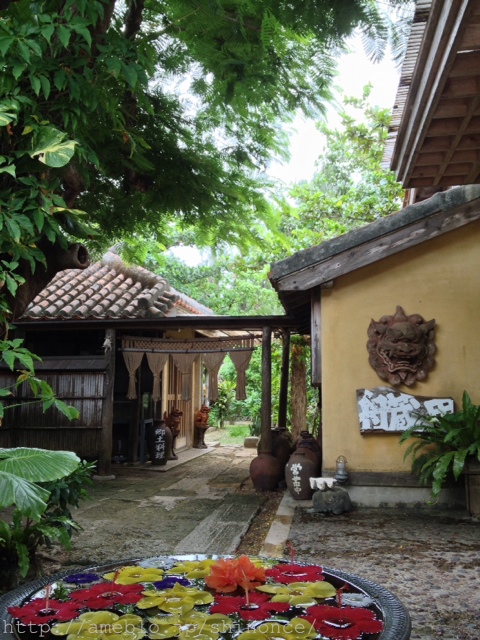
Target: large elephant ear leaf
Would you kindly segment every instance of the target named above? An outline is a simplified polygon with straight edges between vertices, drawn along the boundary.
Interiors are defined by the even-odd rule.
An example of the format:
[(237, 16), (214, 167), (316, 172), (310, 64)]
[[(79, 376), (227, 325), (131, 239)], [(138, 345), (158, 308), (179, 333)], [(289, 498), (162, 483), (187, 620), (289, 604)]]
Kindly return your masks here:
[(35, 448), (27, 448), (19, 447), (10, 449), (0, 449), (0, 471), (12, 474), (21, 479), (31, 482), (46, 482), (55, 480), (67, 476), (75, 470), (80, 462), (78, 456), (72, 452), (66, 451), (51, 451)]
[(50, 492), (43, 488), (13, 474), (0, 470), (0, 508), (5, 508), (13, 505), (25, 516), (38, 521), (47, 506), (47, 502)]

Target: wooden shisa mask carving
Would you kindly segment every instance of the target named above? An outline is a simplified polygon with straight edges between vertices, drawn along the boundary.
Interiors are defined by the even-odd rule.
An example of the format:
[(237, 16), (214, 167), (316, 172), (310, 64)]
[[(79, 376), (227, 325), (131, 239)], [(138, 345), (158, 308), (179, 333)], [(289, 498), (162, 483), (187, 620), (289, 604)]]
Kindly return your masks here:
[(412, 386), (418, 380), (424, 380), (435, 363), (434, 355), (437, 349), (434, 342), (435, 332), (435, 320), (425, 321), (421, 315), (415, 314), (407, 316), (401, 306), (397, 306), (395, 315), (386, 315), (381, 317), (379, 321), (372, 320), (368, 328), (368, 336), (367, 349), (369, 353), (369, 362), (380, 377), (395, 386), (401, 384)]

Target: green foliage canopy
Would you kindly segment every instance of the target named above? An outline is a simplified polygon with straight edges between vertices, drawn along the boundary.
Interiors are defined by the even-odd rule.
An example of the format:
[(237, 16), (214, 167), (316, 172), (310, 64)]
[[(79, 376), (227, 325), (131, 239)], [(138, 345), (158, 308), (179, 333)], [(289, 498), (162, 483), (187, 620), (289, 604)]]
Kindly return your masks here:
[[(197, 0), (19, 0), (3, 3), (0, 13), (0, 196), (0, 278), (13, 296), (22, 279), (16, 271), (20, 260), (27, 260), (33, 268), (45, 259), (38, 245), (41, 237), (64, 244), (69, 237), (88, 239), (91, 248), (100, 241), (105, 242), (140, 231), (160, 240), (170, 220), (193, 225), (198, 232), (209, 228), (232, 244), (243, 244), (250, 235), (254, 219), (267, 219), (270, 211), (265, 197), (263, 171), (272, 157), (286, 152), (286, 143), (279, 125), (299, 110), (311, 115), (320, 113), (329, 97), (336, 51), (357, 26), (370, 37), (387, 40), (389, 25), (375, 0), (311, 0), (307, 1)], [(406, 0), (391, 0), (391, 4), (403, 4)]]
[(382, 162), (390, 119), (389, 111), (369, 104), (369, 95), (372, 87), (368, 84), (361, 99), (346, 97), (340, 114), (341, 122), (339, 127), (333, 129), (323, 124), (318, 126), (326, 138), (325, 150), (318, 161), (316, 174), (310, 183), (300, 183), (291, 191), (297, 205), (290, 217), (286, 216), (284, 232), (289, 234), (292, 239), (292, 250), (298, 250), (311, 246), (387, 215), (394, 213), (402, 208), (403, 188), (397, 181), (393, 172), (383, 167)]

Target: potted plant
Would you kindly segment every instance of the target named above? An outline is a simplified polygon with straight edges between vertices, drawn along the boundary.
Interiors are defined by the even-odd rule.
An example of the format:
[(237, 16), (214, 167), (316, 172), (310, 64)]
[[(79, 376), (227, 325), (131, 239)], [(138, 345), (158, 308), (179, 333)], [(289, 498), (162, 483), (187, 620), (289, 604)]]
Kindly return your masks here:
[(480, 515), (480, 499), (476, 496), (480, 490), (480, 463), (480, 406), (473, 404), (468, 393), (464, 390), (461, 410), (449, 414), (435, 415), (419, 415), (415, 425), (406, 430), (400, 438), (400, 444), (414, 437), (405, 452), (404, 459), (412, 456), (412, 471), (418, 474), (422, 484), (431, 484), (431, 500), (436, 502), (450, 472), (457, 481), (462, 473), (466, 476), (467, 498), (467, 507), (471, 515)]

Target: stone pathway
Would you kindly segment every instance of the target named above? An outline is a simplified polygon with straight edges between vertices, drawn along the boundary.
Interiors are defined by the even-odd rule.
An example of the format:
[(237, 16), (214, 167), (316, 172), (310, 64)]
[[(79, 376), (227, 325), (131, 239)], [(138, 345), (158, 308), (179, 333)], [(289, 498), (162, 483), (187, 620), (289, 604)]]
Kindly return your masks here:
[(115, 480), (95, 482), (89, 490), (92, 500), (83, 503), (73, 517), (84, 530), (75, 536), (72, 550), (61, 564), (88, 566), (119, 560), (169, 554), (206, 553), (233, 554), (254, 517), (266, 498), (258, 493), (238, 493), (239, 487), (249, 479), (249, 465), (256, 452), (242, 447), (221, 447), (209, 449), (208, 454), (195, 457), (189, 451), (187, 465), (181, 453), (179, 462), (169, 462), (166, 467), (114, 467)]

